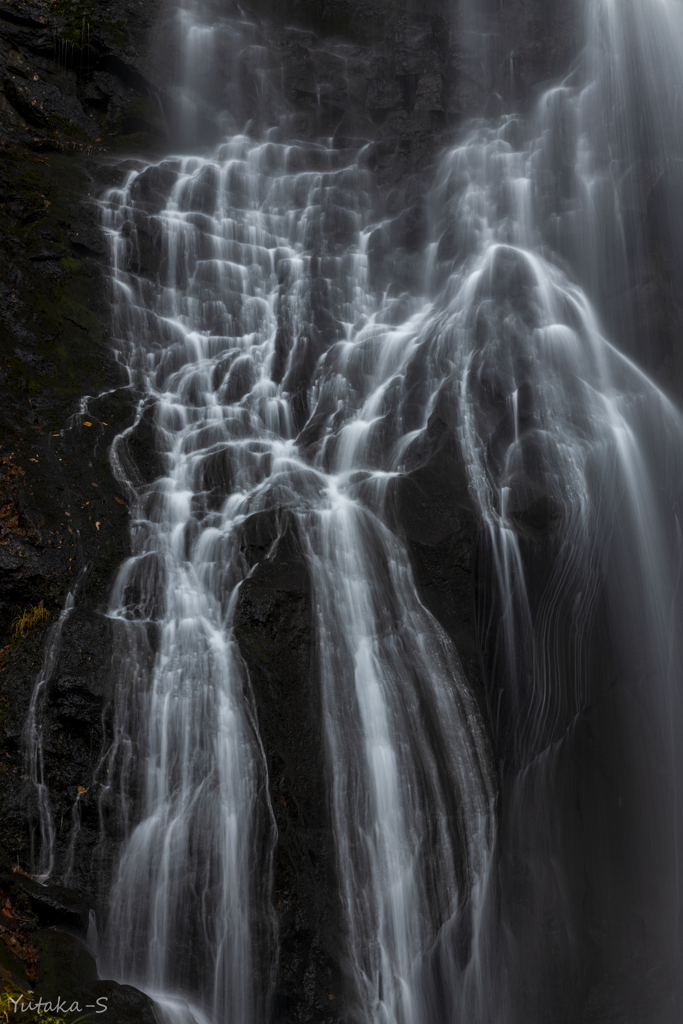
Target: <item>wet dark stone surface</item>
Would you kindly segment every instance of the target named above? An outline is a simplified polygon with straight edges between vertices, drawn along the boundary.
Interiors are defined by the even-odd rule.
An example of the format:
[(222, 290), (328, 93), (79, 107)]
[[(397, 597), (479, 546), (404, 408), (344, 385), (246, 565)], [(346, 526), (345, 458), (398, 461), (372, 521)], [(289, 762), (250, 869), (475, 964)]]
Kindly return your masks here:
[[(2, 922), (0, 926), (0, 980), (4, 993), (18, 999), (17, 1010), (27, 1020), (41, 1019), (39, 1014), (54, 1013), (61, 1021), (68, 1012), (83, 1014), (94, 1010), (107, 1011), (107, 1019), (116, 1024), (156, 1024), (157, 1019), (151, 999), (134, 988), (98, 978), (96, 962), (84, 942), (88, 921), (88, 908), (74, 891), (55, 885), (43, 885), (18, 871), (4, 851), (0, 848), (0, 900), (2, 904)], [(29, 1015), (38, 1006), (38, 1017)]]
[[(0, 155), (3, 196), (0, 230), (2, 311), (0, 318), (0, 349), (3, 401), (0, 410), (0, 523), (0, 642), (4, 646), (0, 688), (3, 717), (3, 768), (0, 786), (2, 805), (0, 842), (29, 869), (35, 821), (27, 805), (21, 735), (45, 640), (77, 580), (80, 597), (78, 610), (64, 628), (61, 657), (46, 696), (46, 763), (52, 789), (68, 823), (79, 785), (86, 785), (102, 739), (100, 721), (106, 674), (108, 633), (103, 614), (114, 572), (128, 548), (128, 519), (125, 497), (110, 468), (109, 447), (115, 435), (133, 419), (132, 401), (111, 354), (103, 245), (90, 196), (102, 188), (97, 165), (56, 153), (46, 156), (6, 151)], [(13, 620), (27, 610), (43, 605), (48, 620), (15, 637)], [(82, 396), (109, 393), (88, 403), (86, 412), (79, 412)]]
[(396, 482), (390, 498), (390, 508), (395, 518), (395, 526), (405, 537), (421, 599), (454, 642), (467, 677), (477, 694), (483, 711), (486, 705), (475, 624), (474, 591), (474, 564), (479, 525), (469, 490), (464, 463), (454, 433), (443, 420), (433, 416), (424, 442), (425, 450), (419, 465)]
[(43, 152), (105, 152), (125, 139), (125, 146), (148, 144), (163, 136), (164, 128), (148, 55), (152, 30), (160, 5), (159, 0), (82, 0), (60, 0), (48, 5), (36, 0), (7, 0), (0, 10), (0, 132), (6, 144), (24, 146)]
[(73, 891), (56, 885), (46, 886), (21, 873), (0, 874), (0, 883), (12, 886), (19, 890), (27, 899), (32, 911), (44, 926), (61, 926), (80, 931), (86, 931), (88, 923), (88, 911), (86, 906)]
[[(71, 979), (80, 1000), (86, 980), (97, 978), (94, 962), (80, 941), (60, 928), (85, 937), (89, 908), (103, 898), (94, 877), (92, 853), (100, 836), (97, 803), (90, 785), (105, 737), (107, 704), (111, 685), (111, 634), (104, 613), (114, 575), (130, 544), (126, 496), (112, 472), (108, 451), (114, 437), (134, 419), (134, 403), (111, 353), (105, 248), (91, 197), (119, 175), (76, 151), (70, 156), (53, 149), (46, 154), (6, 144), (0, 155), (0, 371), (2, 391), (0, 414), (0, 723), (2, 734), (0, 770), (0, 842), (7, 852), (0, 887), (16, 910), (8, 933), (5, 915), (1, 966), (24, 990), (35, 987), (40, 994)], [(41, 885), (20, 872), (31, 870), (39, 845), (37, 810), (22, 751), (22, 732), (46, 643), (69, 593), (77, 585), (77, 608), (64, 626), (59, 656), (45, 695), (41, 716), (47, 782), (55, 814), (57, 856), (64, 862), (77, 807), (82, 828), (68, 888)], [(134, 990), (120, 997), (115, 983), (92, 983), (106, 985), (121, 1021), (153, 1020), (150, 1001)], [(18, 615), (42, 606), (46, 619), (17, 636), (13, 623)], [(23, 960), (12, 954), (12, 927), (16, 932), (15, 947), (27, 954)], [(89, 394), (93, 397), (80, 412), (82, 397)]]
[(339, 909), (336, 894), (334, 852), (324, 779), (326, 772), (320, 690), (315, 664), (311, 584), (301, 550), (296, 523), (288, 514), (256, 513), (244, 523), (242, 549), (247, 565), (254, 566), (241, 586), (235, 617), (235, 635), (248, 671), (260, 734), (268, 767), (270, 800), (278, 829), (274, 858), (274, 896), (278, 917), (280, 947), (275, 1019), (282, 1024), (297, 1021), (333, 1022), (339, 1020), (344, 1008), (340, 993)]

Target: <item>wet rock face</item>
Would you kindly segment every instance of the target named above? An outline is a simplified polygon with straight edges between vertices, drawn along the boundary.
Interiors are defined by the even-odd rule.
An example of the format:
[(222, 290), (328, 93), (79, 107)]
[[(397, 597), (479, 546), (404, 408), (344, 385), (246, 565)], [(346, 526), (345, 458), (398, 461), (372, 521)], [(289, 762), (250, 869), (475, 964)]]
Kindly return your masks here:
[[(582, 33), (575, 0), (527, 0), (477, 9), (477, 25), (470, 25), (458, 6), (439, 0), (395, 4), (384, 0), (291, 0), (277, 5), (261, 0), (242, 8), (223, 0), (215, 5), (217, 17), (238, 17), (252, 27), (236, 57), (227, 98), (239, 123), (254, 117), (265, 76), (275, 73), (295, 119), (306, 132), (333, 135), (339, 144), (373, 142), (369, 159), (390, 181), (430, 165), (442, 143), (440, 134), (466, 117), (531, 102), (539, 85), (567, 70)], [(59, 0), (48, 7), (38, 0), (6, 0), (0, 12), (0, 129), (6, 140), (41, 150), (104, 151), (164, 145), (175, 124), (172, 76), (178, 73), (170, 29), (176, 5), (160, 0)], [(482, 62), (479, 41), (483, 32), (489, 40), (489, 58)]]
[(251, 570), (241, 586), (235, 617), (235, 635), (248, 672), (260, 734), (268, 766), (270, 800), (278, 829), (274, 860), (274, 891), (279, 920), (280, 951), (275, 1010), (277, 1021), (334, 1022), (344, 1010), (339, 996), (340, 984), (339, 911), (336, 894), (333, 842), (324, 785), (325, 763), (319, 683), (315, 666), (311, 584), (299, 541), (296, 523), (289, 515), (266, 512), (252, 515), (244, 524), (242, 547), (245, 560)]
[(475, 554), (479, 525), (469, 490), (464, 463), (454, 433), (442, 419), (435, 415), (430, 424), (418, 464), (412, 471), (397, 479), (390, 501), (395, 527), (406, 539), (417, 586), (422, 600), (454, 642), (469, 682), (477, 694), (482, 710), (487, 713), (475, 626), (474, 586)]
[(640, 253), (630, 268), (628, 279), (614, 273), (606, 275), (607, 283), (601, 309), (610, 335), (619, 338), (622, 349), (650, 374), (655, 374), (662, 385), (679, 399), (683, 396), (683, 351), (679, 343), (683, 321), (683, 308), (681, 301), (683, 254), (683, 160), (673, 158), (662, 167), (648, 160), (637, 161), (629, 170), (620, 185), (625, 207), (623, 222), (627, 251)]
[(454, 48), (454, 63), (457, 69), (459, 86), (458, 93), (461, 111), (471, 113), (471, 105), (477, 105), (482, 113), (495, 116), (499, 109), (517, 111), (530, 107), (543, 89), (566, 73), (584, 41), (583, 6), (576, 0), (502, 0), (489, 0), (479, 6), (482, 15), (479, 25), (487, 33), (488, 57), (486, 62), (477, 61), (478, 45), (474, 34), (466, 30), (460, 36)]
[[(45, 995), (50, 977), (61, 979), (63, 997), (68, 977), (82, 1004), (87, 982), (122, 1005), (116, 1021), (153, 1020), (150, 1001), (138, 993), (121, 993), (113, 983), (96, 981), (94, 962), (80, 941), (60, 929), (85, 937), (89, 908), (105, 897), (95, 882), (101, 865), (94, 853), (100, 838), (99, 809), (90, 782), (107, 734), (106, 714), (111, 686), (109, 626), (104, 614), (114, 574), (128, 550), (129, 524), (125, 497), (108, 460), (112, 439), (134, 420), (134, 402), (112, 357), (103, 242), (91, 198), (119, 173), (55, 152), (44, 154), (6, 149), (0, 152), (1, 213), (0, 225), (0, 547), (0, 844), (7, 852), (0, 875), (3, 904), (0, 967), (22, 990), (36, 988)], [(42, 887), (21, 873), (34, 869), (41, 841), (34, 786), (28, 781), (22, 738), (32, 692), (50, 637), (70, 591), (76, 586), (81, 596), (76, 610), (63, 628), (62, 642), (40, 712), (47, 783), (55, 811), (57, 856), (69, 867), (66, 887)], [(80, 839), (68, 856), (75, 830)], [(95, 396), (82, 409), (83, 394)]]
[(128, 144), (149, 143), (164, 134), (163, 121), (152, 81), (148, 54), (151, 31), (160, 5), (158, 0), (57, 0), (49, 5), (36, 0), (7, 0), (0, 10), (0, 132), (6, 141), (42, 151), (104, 151), (126, 137)]
[[(133, 417), (130, 395), (112, 358), (108, 329), (108, 309), (104, 273), (104, 247), (89, 194), (101, 189), (95, 170), (59, 154), (44, 155), (4, 153), (0, 159), (4, 211), (0, 226), (2, 313), (0, 317), (0, 347), (3, 399), (0, 417), (0, 641), (3, 651), (0, 675), (4, 757), (0, 788), (3, 809), (0, 842), (28, 870), (35, 854), (35, 825), (22, 750), (22, 733), (46, 638), (76, 582), (86, 601), (65, 628), (63, 650), (46, 695), (46, 767), (66, 821), (70, 821), (79, 786), (86, 787), (102, 741), (101, 713), (106, 684), (107, 623), (102, 616), (114, 572), (128, 548), (128, 517), (123, 493), (108, 463), (112, 439)], [(107, 393), (79, 412), (83, 393), (94, 395)], [(63, 852), (69, 841), (66, 831), (57, 838)]]
[(88, 921), (88, 908), (74, 892), (56, 885), (44, 886), (19, 871), (0, 847), (0, 979), (4, 993), (17, 1000), (15, 1012), (24, 1014), (26, 1019), (39, 1019), (28, 1015), (38, 1007), (38, 1013), (55, 1013), (62, 1017), (71, 1007), (73, 1013), (96, 1009), (107, 1014), (107, 1018), (117, 1024), (154, 1024), (157, 1020), (151, 999), (134, 988), (98, 978), (95, 960), (84, 942)]
[[(278, 40), (286, 85), (299, 110), (322, 105), (341, 114), (338, 134), (349, 134), (351, 124), (365, 138), (376, 139), (384, 158), (391, 152), (393, 173), (407, 165), (423, 170), (441, 131), (469, 117), (500, 109), (515, 109), (532, 102), (539, 86), (566, 72), (579, 47), (582, 31), (578, 2), (571, 0), (496, 2), (460, 5), (437, 0), (406, 0), (397, 4), (384, 0), (293, 0), (274, 11), (268, 0), (258, 0), (256, 7), (265, 19), (281, 18), (311, 27), (311, 34), (285, 34)], [(487, 58), (483, 61), (481, 39), (487, 38)], [(364, 118), (353, 117), (353, 107), (362, 109)]]

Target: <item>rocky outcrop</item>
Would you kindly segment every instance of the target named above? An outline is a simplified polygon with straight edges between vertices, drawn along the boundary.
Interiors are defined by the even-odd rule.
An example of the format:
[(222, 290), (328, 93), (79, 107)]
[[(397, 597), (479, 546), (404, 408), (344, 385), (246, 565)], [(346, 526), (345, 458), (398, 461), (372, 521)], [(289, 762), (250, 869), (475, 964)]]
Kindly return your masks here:
[[(104, 248), (88, 193), (100, 188), (87, 167), (59, 154), (45, 156), (4, 153), (2, 159), (4, 214), (0, 237), (4, 307), (0, 328), (4, 400), (0, 414), (1, 440), (0, 637), (5, 651), (0, 679), (4, 712), (4, 754), (2, 834), (0, 841), (28, 868), (31, 856), (22, 781), (25, 769), (21, 747), (22, 731), (46, 636), (59, 616), (69, 592), (76, 588), (85, 601), (63, 627), (62, 662), (58, 662), (45, 698), (54, 708), (54, 755), (46, 763), (56, 776), (50, 787), (62, 790), (67, 819), (101, 742), (100, 723), (107, 627), (100, 613), (106, 602), (113, 572), (127, 548), (128, 518), (121, 486), (114, 478), (107, 453), (112, 439), (132, 417), (131, 402), (110, 348), (104, 268)], [(39, 607), (45, 614), (27, 626), (16, 625), (17, 617)], [(84, 404), (86, 394), (104, 396)]]
[(434, 415), (428, 429), (421, 460), (413, 470), (396, 480), (390, 500), (395, 527), (405, 538), (411, 558), (417, 586), (422, 600), (454, 642), (467, 677), (487, 718), (487, 713), (475, 624), (475, 561), (479, 524), (470, 493), (463, 459), (454, 433), (442, 419)]
[[(98, 901), (92, 855), (101, 827), (89, 786), (105, 739), (103, 724), (111, 686), (109, 625), (103, 615), (115, 571), (127, 551), (129, 526), (125, 495), (108, 462), (110, 441), (133, 419), (133, 402), (111, 348), (106, 277), (106, 253), (92, 197), (118, 176), (89, 159), (82, 146), (21, 146), (11, 142), (15, 125), (10, 124), (0, 152), (0, 369), (3, 399), (0, 412), (0, 720), (2, 735), (0, 770), (0, 843), (8, 852), (0, 878), (3, 907), (0, 966), (7, 992), (33, 991), (48, 998), (54, 989), (84, 1004), (88, 987), (109, 999), (117, 1021), (153, 1020), (150, 1000), (133, 990), (121, 993), (114, 983), (97, 981), (95, 962), (84, 946), (89, 907)], [(41, 885), (25, 875), (37, 861), (40, 842), (39, 817), (22, 739), (29, 706), (41, 665), (48, 678), (39, 712), (46, 781), (56, 821), (56, 851), (62, 863), (70, 863), (68, 889)], [(77, 594), (76, 609), (59, 624), (69, 593)], [(57, 628), (61, 633), (59, 644), (52, 643)]]
[(157, 1020), (152, 1001), (137, 989), (99, 978), (95, 960), (84, 942), (88, 923), (88, 907), (71, 891), (55, 885), (43, 886), (21, 872), (0, 848), (0, 907), (2, 914), (0, 929), (0, 983), (5, 997), (10, 996), (15, 1002), (9, 1005), (27, 1021), (41, 1020), (41, 1014), (54, 1012), (53, 1020), (63, 1020), (69, 1012), (82, 1014), (91, 1011), (107, 1012), (107, 1018), (117, 1024), (156, 1024)]
[(6, 143), (44, 152), (105, 152), (125, 138), (125, 146), (151, 144), (163, 134), (163, 121), (155, 89), (150, 80), (149, 41), (160, 3), (131, 0), (57, 0), (49, 5), (38, 0), (8, 0), (0, 10), (0, 131)]
[(339, 907), (336, 897), (334, 850), (325, 787), (320, 784), (325, 774), (321, 699), (315, 661), (311, 584), (299, 540), (296, 521), (290, 514), (265, 512), (253, 515), (244, 523), (242, 549), (250, 573), (241, 585), (235, 615), (235, 635), (248, 672), (260, 735), (268, 767), (269, 794), (277, 829), (274, 863), (274, 892), (278, 918), (279, 959), (275, 1014), (282, 1024), (295, 1021), (332, 1022), (341, 1018), (344, 1009), (340, 994), (341, 967)]

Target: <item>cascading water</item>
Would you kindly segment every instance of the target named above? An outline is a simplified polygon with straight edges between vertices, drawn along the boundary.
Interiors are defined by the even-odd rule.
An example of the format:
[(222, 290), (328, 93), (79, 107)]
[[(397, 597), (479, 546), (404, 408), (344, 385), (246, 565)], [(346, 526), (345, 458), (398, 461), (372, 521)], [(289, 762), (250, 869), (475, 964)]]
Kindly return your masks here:
[(24, 729), (23, 744), (26, 755), (27, 776), (35, 789), (40, 835), (39, 857), (35, 876), (41, 881), (50, 877), (55, 867), (54, 847), (55, 831), (54, 818), (50, 804), (49, 790), (45, 780), (43, 747), (41, 723), (41, 705), (54, 672), (63, 628), (75, 605), (75, 594), (79, 581), (68, 595), (63, 609), (56, 623), (50, 628), (43, 655), (41, 669), (35, 683)]
[[(434, 241), (425, 255), (423, 296), (380, 294), (370, 284), (368, 241), (385, 227), (374, 219), (372, 176), (357, 153), (297, 139), (265, 69), (259, 80), (271, 112), (206, 155), (135, 164), (101, 204), (112, 255), (114, 312), (120, 354), (140, 395), (139, 420), (152, 426), (159, 460), (144, 481), (119, 440), (113, 456), (134, 503), (133, 554), (120, 571), (111, 599), (119, 677), (114, 741), (100, 769), (102, 815), (115, 811), (123, 839), (101, 950), (100, 968), (155, 995), (166, 1019), (184, 1024), (260, 1024), (270, 1018), (277, 960), (277, 923), (272, 905), (271, 860), (276, 834), (251, 687), (233, 635), (233, 615), (248, 567), (240, 541), (248, 517), (267, 512), (295, 527), (312, 586), (327, 773), (345, 948), (345, 1014), (359, 1024), (603, 1020), (615, 984), (646, 1020), (672, 1022), (680, 1015), (680, 732), (683, 424), (677, 410), (631, 359), (648, 361), (654, 342), (638, 270), (649, 243), (642, 205), (658, 182), (673, 247), (680, 209), (674, 204), (679, 143), (683, 14), (676, 0), (590, 1), (587, 52), (564, 84), (545, 93), (528, 124), (513, 114), (476, 123), (442, 160), (430, 198)], [(392, 488), (421, 460), (430, 427), (438, 418), (456, 438), (480, 519), (477, 624), (501, 784), (500, 799), (489, 733), (452, 643), (420, 602), (404, 542), (392, 528)], [(204, 103), (216, 39), (209, 15), (185, 6), (181, 130), (190, 141), (196, 119), (223, 133), (240, 124), (238, 86), (231, 82), (218, 105)], [(252, 63), (269, 68), (253, 28), (242, 20), (218, 33), (252, 49)], [(640, 956), (649, 981), (633, 991), (628, 964)], [(142, 272), (151, 238), (156, 240), (156, 276)]]
[[(146, 752), (143, 817), (128, 842), (114, 888), (105, 957), (111, 970), (155, 993), (197, 991), (211, 1020), (261, 1020), (249, 985), (251, 884), (248, 873), (260, 769), (257, 743), (250, 739), (244, 680), (230, 641), (231, 614), (243, 570), (238, 529), (248, 516), (265, 509), (293, 509), (306, 543), (316, 599), (323, 702), (342, 894), (349, 930), (349, 955), (360, 1020), (422, 1020), (421, 956), (440, 928), (484, 881), (490, 849), (492, 787), (484, 729), (450, 644), (417, 600), (406, 555), (380, 519), (388, 474), (372, 467), (372, 436), (386, 386), (411, 346), (409, 333), (374, 325), (374, 303), (363, 286), (365, 258), (359, 248), (325, 253), (324, 220), (345, 218), (356, 238), (362, 226), (366, 175), (334, 152), (235, 138), (210, 159), (186, 158), (131, 174), (124, 190), (107, 195), (107, 224), (113, 241), (118, 315), (131, 340), (152, 329), (152, 344), (131, 347), (134, 366), (154, 403), (168, 469), (141, 497), (135, 556), (125, 565), (114, 592), (111, 611), (123, 624), (124, 663), (119, 734)], [(333, 407), (341, 425), (310, 461), (295, 444), (295, 417), (287, 384), (300, 369), (303, 325), (315, 328), (316, 289), (323, 288), (341, 324), (372, 318), (356, 339), (336, 342), (333, 369), (321, 381), (318, 408)], [(167, 283), (160, 289), (126, 274), (124, 224), (141, 220), (134, 198), (152, 174), (175, 178), (167, 206), (160, 213)], [(199, 941), (215, 980), (184, 978), (176, 947)], [(140, 686), (141, 632), (153, 620), (160, 632), (150, 685)], [(351, 395), (337, 363), (357, 362), (361, 354), (367, 368), (360, 393)], [(297, 173), (288, 170), (303, 158), (325, 169)], [(293, 327), (290, 351), (277, 326), (286, 318)], [(308, 255), (315, 238), (323, 244), (320, 257)], [(214, 937), (206, 920), (223, 929)]]
[[(411, 346), (409, 332), (374, 323), (380, 307), (366, 286), (365, 228), (369, 178), (346, 154), (320, 146), (283, 144), (275, 140), (256, 143), (237, 135), (210, 158), (173, 159), (131, 172), (124, 188), (105, 197), (105, 227), (112, 241), (115, 309), (123, 354), (154, 415), (166, 471), (138, 494), (133, 556), (121, 570), (110, 609), (121, 630), (119, 708), (105, 800), (117, 775), (124, 805), (135, 774), (142, 778), (140, 820), (129, 836), (115, 880), (102, 956), (106, 970), (155, 994), (170, 1019), (265, 1020), (268, 986), (253, 974), (257, 940), (250, 923), (257, 906), (265, 917), (270, 893), (262, 827), (269, 810), (258, 797), (264, 769), (249, 715), (247, 687), (231, 638), (231, 617), (244, 568), (238, 530), (248, 516), (265, 509), (293, 510), (305, 542), (317, 607), (317, 633), (331, 794), (348, 942), (350, 1001), (359, 1020), (418, 1022), (428, 1011), (429, 988), (422, 959), (442, 927), (482, 891), (491, 850), (493, 785), (485, 730), (451, 645), (417, 599), (406, 554), (381, 520), (388, 476), (372, 452), (386, 386)], [(296, 441), (299, 413), (296, 380), (317, 344), (320, 354), (332, 345), (334, 372), (321, 377), (317, 416), (327, 440), (305, 451)], [(155, 285), (128, 272), (137, 236), (151, 224), (143, 199), (158, 184), (168, 189), (156, 215), (164, 277)], [(334, 407), (339, 429), (329, 432), (321, 416)], [(153, 654), (148, 637), (152, 622), (156, 631)]]
[[(638, 823), (629, 839), (640, 887), (636, 912), (666, 975), (667, 1008), (658, 1007), (656, 1019), (674, 1020), (681, 989), (676, 967), (681, 952), (678, 912), (669, 901), (678, 884), (677, 837), (680, 832), (680, 749), (672, 723), (680, 721), (682, 653), (679, 631), (681, 555), (680, 516), (683, 427), (679, 413), (642, 373), (604, 339), (585, 295), (543, 254), (541, 230), (530, 198), (547, 168), (536, 140), (524, 151), (510, 145), (519, 127), (512, 118), (498, 128), (483, 125), (445, 159), (437, 197), (452, 189), (450, 233), (467, 240), (472, 252), (449, 280), (435, 319), (424, 331), (424, 364), (432, 353), (451, 364), (439, 386), (444, 400), (457, 406), (462, 443), (487, 539), (482, 542), (481, 571), (489, 580), (480, 612), (480, 634), (509, 817), (501, 842), (509, 866), (536, 865), (536, 877), (523, 882), (524, 901), (532, 907), (529, 934), (518, 916), (519, 938), (503, 938), (503, 963), (529, 958), (537, 992), (522, 1004), (534, 1019), (554, 1010), (556, 982), (547, 1001), (545, 972), (572, 964), (580, 972), (582, 924), (570, 859), (576, 826), (566, 822), (565, 798), (590, 803), (566, 763), (585, 758), (577, 734), (589, 724), (606, 760), (628, 751), (628, 768), (621, 763), (621, 789), (630, 790), (629, 771), (638, 778), (628, 808)], [(512, 975), (502, 1005), (519, 1006), (522, 986)], [(609, 951), (617, 958), (625, 955), (612, 931), (614, 922), (603, 920)], [(563, 921), (561, 935), (541, 936), (537, 926), (547, 918)], [(641, 848), (641, 834), (668, 837), (656, 851)], [(607, 918), (615, 893), (590, 894)], [(602, 807), (604, 843), (607, 847), (613, 809)], [(594, 855), (582, 883), (590, 890), (598, 859)], [(600, 707), (608, 703), (612, 722), (599, 724)], [(576, 1007), (569, 1006), (566, 1019), (575, 1019)], [(501, 887), (515, 889), (511, 878)]]

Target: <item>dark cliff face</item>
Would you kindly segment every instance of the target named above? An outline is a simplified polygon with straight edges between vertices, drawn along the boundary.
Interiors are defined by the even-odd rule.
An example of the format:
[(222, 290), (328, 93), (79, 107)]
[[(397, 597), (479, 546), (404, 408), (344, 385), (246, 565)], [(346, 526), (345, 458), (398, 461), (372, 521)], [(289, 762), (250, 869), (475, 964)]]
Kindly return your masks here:
[[(61, 154), (41, 155), (5, 151), (0, 157), (3, 197), (0, 248), (2, 252), (2, 315), (0, 324), (3, 400), (0, 416), (2, 493), (0, 550), (2, 762), (0, 767), (1, 843), (11, 856), (0, 881), (5, 916), (1, 934), (0, 964), (23, 990), (37, 986), (42, 995), (86, 996), (85, 984), (96, 977), (95, 963), (75, 935), (53, 930), (57, 926), (84, 936), (89, 914), (80, 896), (43, 888), (16, 871), (33, 867), (40, 840), (33, 785), (29, 782), (21, 741), (33, 689), (68, 594), (76, 588), (78, 606), (64, 627), (41, 714), (47, 783), (57, 812), (64, 823), (57, 840), (62, 854), (68, 846), (74, 812), (81, 819), (84, 841), (74, 861), (74, 878), (79, 878), (100, 827), (87, 789), (103, 742), (103, 721), (109, 693), (109, 629), (103, 614), (115, 570), (127, 551), (129, 523), (123, 493), (111, 470), (107, 452), (112, 439), (131, 416), (130, 398), (111, 356), (101, 242), (87, 194), (97, 188), (89, 167)], [(106, 995), (121, 1020), (141, 1020), (149, 1011), (143, 997), (97, 982), (88, 997)], [(110, 392), (80, 413), (82, 395)], [(133, 1007), (126, 1018), (125, 1000)]]
[[(116, 1020), (153, 1020), (146, 997), (97, 979), (96, 965), (81, 943), (88, 925), (88, 908), (99, 896), (84, 880), (92, 878), (91, 852), (99, 833), (98, 812), (88, 788), (106, 735), (110, 677), (110, 630), (103, 614), (115, 571), (127, 552), (129, 523), (124, 494), (108, 463), (110, 442), (132, 418), (132, 399), (111, 353), (106, 254), (93, 197), (119, 178), (94, 158), (124, 138), (126, 147), (147, 143), (161, 134), (142, 58), (154, 16), (153, 4), (132, 5), (6, 3), (0, 13), (0, 349), (3, 397), (0, 419), (1, 504), (0, 583), (1, 704), (3, 737), (0, 773), (1, 844), (9, 854), (0, 883), (5, 912), (0, 940), (0, 969), (10, 992), (35, 988), (43, 995), (92, 1001), (106, 995)], [(41, 714), (46, 780), (59, 821), (57, 843), (63, 857), (76, 820), (83, 840), (74, 850), (73, 870), (65, 882), (79, 893), (39, 886), (20, 872), (34, 868), (40, 840), (34, 787), (28, 779), (22, 738), (33, 688), (69, 592), (77, 594), (75, 611), (64, 623)], [(101, 396), (82, 406), (84, 395)]]
[(270, 798), (278, 828), (272, 887), (279, 916), (279, 974), (275, 1004), (276, 1019), (284, 1021), (303, 1019), (335, 1021), (344, 1010), (339, 997), (340, 985), (339, 910), (336, 898), (334, 853), (329, 812), (324, 787), (320, 786), (325, 770), (320, 692), (316, 670), (311, 585), (295, 521), (287, 514), (257, 513), (246, 521), (243, 530), (243, 552), (251, 570), (240, 589), (235, 620), (235, 635), (248, 670), (258, 727), (268, 767)]
[[(116, 158), (171, 148), (174, 103), (155, 35), (172, 5), (124, 0), (43, 3), (7, 0), (0, 11), (1, 257), (0, 369), (4, 397), (0, 411), (0, 709), (4, 748), (0, 775), (0, 843), (7, 851), (0, 888), (16, 922), (0, 934), (3, 969), (50, 995), (67, 975), (75, 992), (100, 992), (93, 963), (72, 933), (83, 936), (89, 908), (103, 904), (99, 809), (89, 786), (110, 728), (111, 633), (104, 613), (114, 574), (129, 546), (126, 496), (107, 459), (111, 440), (133, 420), (135, 400), (110, 353), (105, 251), (91, 198), (122, 177)], [(443, 0), (397, 3), (386, 0), (290, 0), (277, 6), (261, 0), (252, 6), (256, 31), (281, 79), (287, 107), (301, 134), (332, 136), (339, 147), (365, 145), (364, 159), (378, 186), (378, 208), (394, 217), (391, 226), (370, 239), (371, 270), (376, 288), (418, 289), (417, 265), (431, 228), (424, 200), (437, 154), (468, 117), (531, 105), (541, 86), (569, 69), (583, 31), (573, 0), (510, 3), (483, 14), (494, 43), (488, 63), (479, 61), (477, 33)], [(274, 902), (279, 915), (280, 959), (275, 1019), (319, 1024), (343, 1017), (334, 858), (323, 782), (323, 755), (311, 611), (311, 588), (293, 520), (263, 516), (244, 524), (244, 555), (250, 571), (240, 590), (235, 635), (248, 672), (267, 767), (278, 835), (274, 863)], [(406, 540), (421, 598), (455, 643), (470, 681), (486, 707), (474, 609), (479, 530), (451, 424), (435, 415), (416, 466), (390, 493), (391, 524)], [(21, 737), (43, 652), (68, 593), (76, 588), (76, 608), (65, 624), (41, 713), (46, 776), (59, 824), (56, 841), (63, 862), (74, 840), (67, 892), (37, 890), (14, 868), (33, 869), (40, 837), (34, 790), (27, 778)], [(657, 244), (658, 183), (650, 191), (656, 305), (666, 300), (664, 352), (671, 363), (677, 311), (668, 250)], [(128, 444), (128, 457), (143, 480), (156, 476), (153, 431), (144, 417)], [(149, 1004), (134, 991), (108, 987), (119, 1021), (151, 1021)], [(256, 56), (245, 51), (240, 64), (246, 117), (255, 113)], [(515, 783), (509, 783), (503, 829), (514, 833)], [(589, 786), (579, 770), (567, 783), (567, 805)], [(13, 621), (36, 607), (46, 611), (22, 631)], [(582, 724), (579, 746), (590, 747), (591, 720)], [(515, 874), (511, 906), (524, 886)], [(78, 411), (82, 395), (100, 396)], [(154, 271), (152, 239), (145, 260)]]
[(125, 137), (127, 145), (147, 143), (164, 133), (156, 92), (150, 79), (149, 44), (159, 7), (159, 2), (139, 3), (135, 0), (58, 0), (50, 5), (34, 0), (10, 0), (0, 11), (0, 79), (1, 85), (0, 124), (5, 144), (19, 144), (36, 151), (104, 152)]
[[(91, 850), (99, 832), (98, 813), (88, 788), (102, 746), (110, 686), (110, 631), (103, 613), (115, 571), (127, 552), (129, 523), (124, 492), (113, 476), (107, 452), (113, 438), (132, 417), (131, 398), (111, 354), (102, 242), (90, 198), (104, 183), (88, 160), (53, 151), (46, 155), (8, 146), (0, 155), (0, 177), (2, 181), (0, 349), (3, 397), (0, 419), (1, 508), (0, 513), (0, 604), (2, 759), (0, 769), (1, 843), (10, 856), (0, 881), (5, 916), (0, 934), (0, 965), (22, 987), (81, 999), (87, 982), (96, 977), (95, 963), (77, 938), (89, 925), (86, 901), (93, 903), (98, 893), (83, 886), (83, 876), (91, 877)], [(78, 605), (64, 624), (41, 713), (47, 785), (61, 825), (56, 841), (63, 857), (76, 819), (84, 842), (77, 848), (69, 885), (77, 884), (79, 895), (43, 888), (20, 873), (34, 867), (40, 841), (34, 786), (28, 780), (22, 740), (31, 696), (68, 594), (75, 591)], [(142, 996), (99, 987), (92, 988), (120, 1006), (115, 1019), (141, 1020), (149, 1011)], [(83, 396), (105, 394), (82, 408)]]

